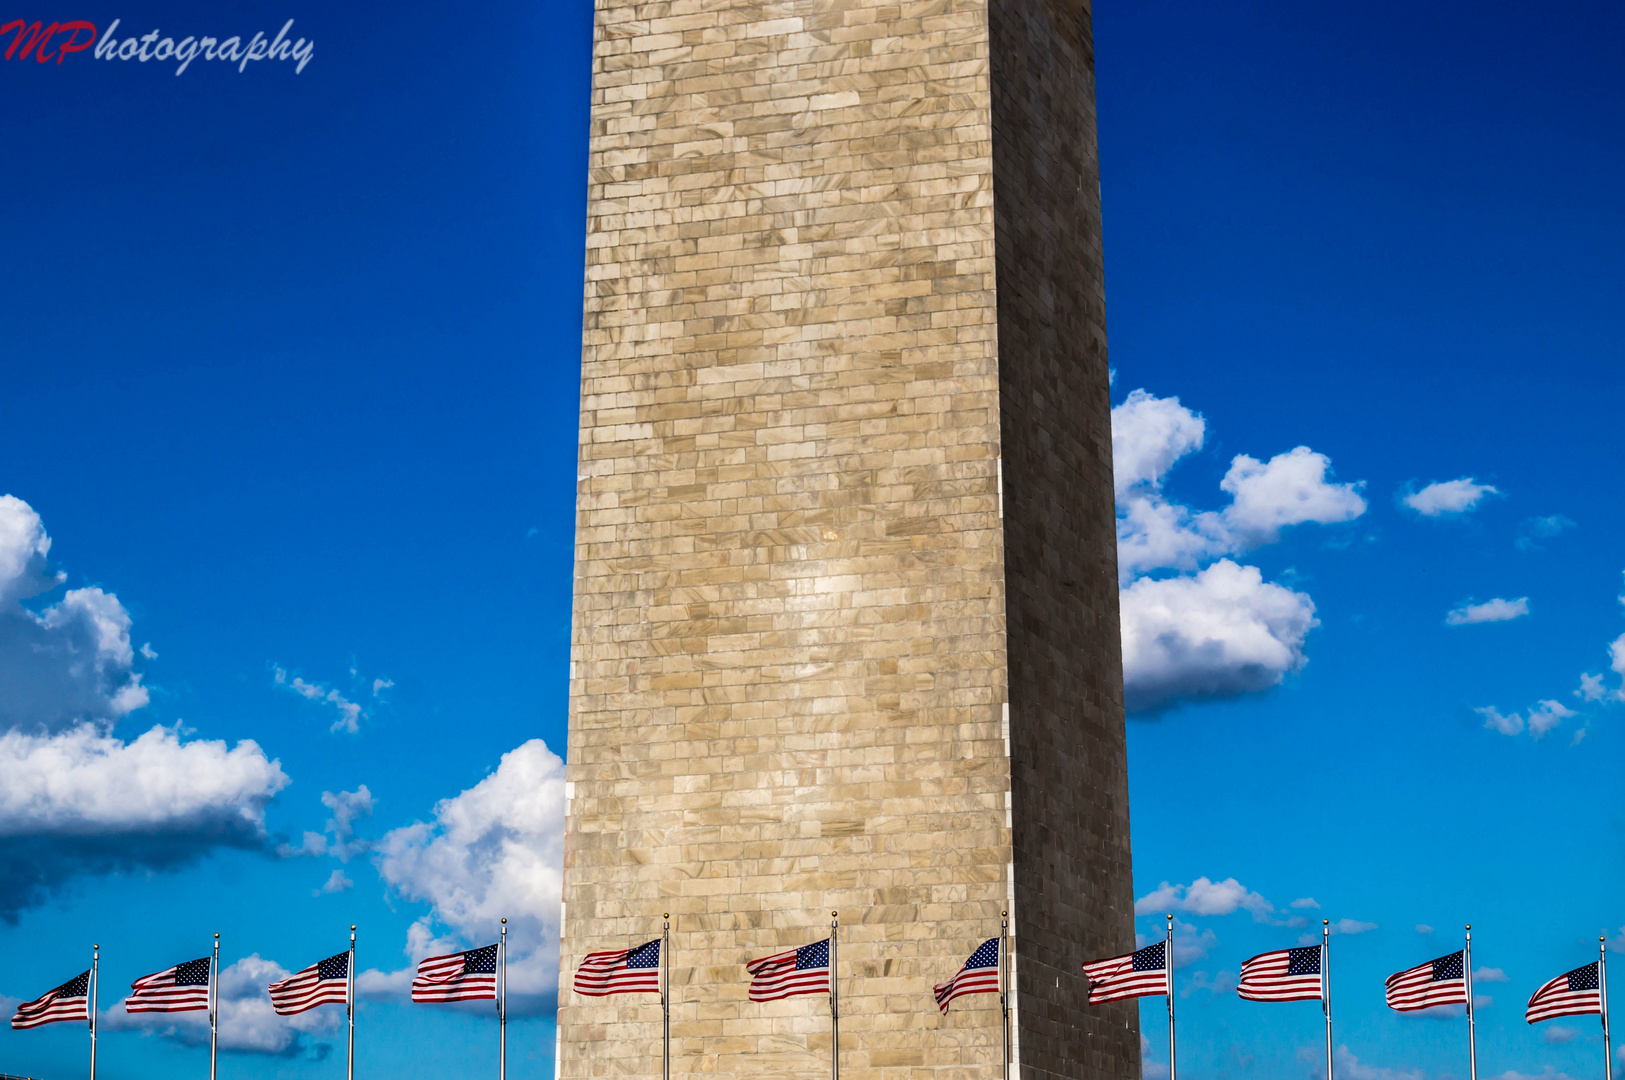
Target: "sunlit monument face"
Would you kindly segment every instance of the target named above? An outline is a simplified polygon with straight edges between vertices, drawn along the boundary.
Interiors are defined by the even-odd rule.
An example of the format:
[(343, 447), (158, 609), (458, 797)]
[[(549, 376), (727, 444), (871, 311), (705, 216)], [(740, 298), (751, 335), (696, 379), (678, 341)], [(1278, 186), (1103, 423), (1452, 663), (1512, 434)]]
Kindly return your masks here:
[(1138, 1027), (1132, 1002), (1089, 1008), (1079, 962), (1134, 946), (1089, 10), (1033, 0), (893, 6), (810, 3), (657, 5), (598, 0), (589, 190), (559, 1050), (562, 1077), (661, 1075), (662, 1015), (658, 995), (578, 996), (569, 985), (585, 955), (654, 940), (670, 911), (671, 1073), (825, 1077), (832, 1073), (828, 997), (750, 1002), (746, 962), (824, 939), (839, 909), (840, 1070), (845, 1077), (932, 1076), (962, 1066), (996, 1077), (1003, 1043), (997, 994), (964, 996), (941, 1015), (931, 995), (1011, 913), (1013, 1076), (1139, 1077)]

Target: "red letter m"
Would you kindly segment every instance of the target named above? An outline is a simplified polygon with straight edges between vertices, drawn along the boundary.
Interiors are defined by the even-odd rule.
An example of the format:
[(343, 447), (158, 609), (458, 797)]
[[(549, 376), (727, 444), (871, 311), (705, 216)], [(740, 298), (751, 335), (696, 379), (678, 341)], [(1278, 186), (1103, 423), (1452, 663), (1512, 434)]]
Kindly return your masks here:
[[(36, 20), (31, 27), (26, 27), (24, 19), (17, 19), (0, 27), (0, 36), (14, 29), (18, 32), (5, 54), (6, 60), (11, 60), (16, 53), (19, 43), (23, 45), (19, 58), (26, 59), (31, 51), (37, 49), (36, 60), (41, 63), (47, 60), (46, 45), (50, 38), (60, 27), (55, 21), (42, 29), (41, 21)], [(27, 33), (26, 44), (22, 44)]]

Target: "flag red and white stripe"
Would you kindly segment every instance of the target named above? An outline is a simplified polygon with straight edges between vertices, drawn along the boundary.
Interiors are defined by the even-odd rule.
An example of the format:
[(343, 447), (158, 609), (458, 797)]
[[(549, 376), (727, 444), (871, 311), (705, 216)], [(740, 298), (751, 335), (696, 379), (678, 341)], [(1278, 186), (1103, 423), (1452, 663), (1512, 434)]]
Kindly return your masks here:
[(209, 982), (211, 959), (205, 958), (186, 962), (136, 980), (131, 985), (132, 993), (124, 1002), (126, 1013), (171, 1012), (206, 1010), (209, 1006)]
[(1449, 1004), (1465, 1004), (1468, 999), (1464, 952), (1460, 951), (1391, 975), (1385, 982), (1385, 994), (1388, 1006), (1398, 1011), (1411, 1011)]
[(1273, 1002), (1322, 999), (1321, 955), (1322, 947), (1317, 945), (1269, 952), (1252, 957), (1241, 964), (1237, 993), (1241, 998), (1254, 1001)]
[(89, 993), (90, 971), (86, 971), (35, 1000), (20, 1004), (11, 1020), (12, 1029), (26, 1029), (61, 1021), (89, 1021)]
[(933, 988), (935, 998), (941, 1010), (945, 1015), (953, 998), (968, 994), (1000, 992), (1000, 938), (991, 938), (980, 945), (950, 980)]
[(1548, 981), (1539, 988), (1529, 1000), (1526, 1010), (1526, 1021), (1532, 1023), (1567, 1015), (1601, 1014), (1602, 1000), (1598, 962), (1594, 962)]
[(411, 1000), (420, 1003), (439, 1003), (469, 1000), (495, 1000), (497, 996), (496, 984), (499, 946), (494, 944), (485, 947), (446, 955), (427, 958), (419, 963), (411, 989)]
[(1166, 940), (1129, 954), (1085, 963), (1082, 969), (1091, 982), (1088, 1001), (1092, 1004), (1134, 997), (1166, 994), (1168, 990), (1168, 974), (1166, 966)]
[(613, 994), (645, 992), (658, 993), (660, 989), (659, 979), (661, 939), (655, 939), (641, 945), (621, 950), (597, 952), (586, 955), (574, 978), (574, 992), (587, 996), (605, 996)]
[(344, 952), (311, 965), (286, 979), (270, 985), (268, 989), (275, 1011), (281, 1015), (297, 1014), (326, 1003), (348, 1004), (349, 964), (349, 952)]
[(748, 996), (751, 1001), (764, 1002), (806, 994), (829, 993), (831, 988), (830, 953), (830, 939), (749, 962), (745, 968), (752, 977)]

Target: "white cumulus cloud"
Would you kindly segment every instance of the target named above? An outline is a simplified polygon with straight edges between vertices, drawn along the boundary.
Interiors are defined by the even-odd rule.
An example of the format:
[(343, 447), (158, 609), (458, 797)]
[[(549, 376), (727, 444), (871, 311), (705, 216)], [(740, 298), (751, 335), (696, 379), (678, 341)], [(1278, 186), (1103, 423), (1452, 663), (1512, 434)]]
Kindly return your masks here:
[(1177, 397), (1158, 398), (1138, 388), (1111, 411), (1114, 481), (1119, 497), (1136, 487), (1159, 489), (1164, 476), (1181, 457), (1202, 447), (1205, 435), (1205, 421), (1182, 405)]
[(277, 761), (269, 760), (257, 744), (247, 739), (228, 749), (224, 741), (196, 740), (184, 743), (175, 729), (157, 726), (128, 743), (88, 724), (52, 735), (11, 731), (0, 734), (0, 918), (14, 921), (19, 911), (44, 901), (77, 873), (101, 873), (141, 867), (161, 869), (188, 864), (217, 846), (258, 847), (264, 842), (263, 806), (289, 782)]
[(1234, 497), (1231, 506), (1223, 512), (1227, 523), (1250, 544), (1273, 542), (1283, 527), (1304, 523), (1330, 524), (1350, 521), (1365, 513), (1366, 502), (1358, 493), (1359, 483), (1337, 484), (1327, 480), (1331, 459), (1302, 445), (1262, 463), (1246, 455), (1237, 455), (1219, 486)]
[(86, 721), (112, 722), (147, 704), (148, 694), (134, 668), (135, 654), (129, 635), (132, 620), (115, 595), (94, 587), (68, 590), (60, 600), (35, 612), (21, 604), (58, 586), (64, 577), (49, 571), (46, 558), (52, 544), (38, 515), (28, 504), (11, 495), (0, 496), (0, 728), (39, 728), (58, 730)]
[[(1332, 481), (1330, 459), (1304, 445), (1262, 461), (1244, 454), (1234, 456), (1219, 488), (1231, 498), (1223, 509), (1198, 511), (1166, 496), (1164, 478), (1180, 459), (1204, 446), (1206, 421), (1174, 398), (1159, 398), (1137, 389), (1112, 411), (1118, 554), (1127, 709), (1149, 712), (1187, 698), (1231, 696), (1268, 689), (1302, 666), (1304, 635), (1317, 624), (1309, 596), (1263, 580), (1258, 570), (1237, 564), (1229, 557), (1277, 540), (1285, 527), (1308, 523), (1333, 524), (1357, 519), (1367, 508), (1358, 484)], [(1148, 577), (1160, 571), (1178, 571), (1175, 577)]]
[(1132, 711), (1151, 710), (1181, 698), (1230, 696), (1269, 689), (1305, 664), (1303, 645), (1309, 630), (1318, 624), (1309, 596), (1263, 580), (1260, 570), (1225, 559), (1192, 576), (1163, 579), (1142, 578), (1120, 592), (1125, 702)]
[[(502, 916), (510, 921), (510, 993), (537, 1002), (556, 988), (564, 805), (564, 763), (537, 738), (504, 755), (496, 771), (468, 790), (437, 803), (432, 820), (392, 830), (375, 845), (374, 860), (381, 875), (395, 893), (408, 900), (428, 903), (432, 910), (414, 928), (407, 946), (409, 959), (416, 960), (450, 940), (469, 946), (496, 940)], [(369, 988), (377, 992), (409, 983), (409, 970), (393, 973), (370, 973)], [(435, 936), (433, 926), (446, 927), (450, 937)]]
[[(0, 495), (0, 918), (14, 922), (21, 910), (45, 901), (77, 874), (183, 866), (218, 846), (258, 847), (264, 842), (263, 809), (289, 779), (255, 742), (183, 741), (180, 726), (156, 726), (129, 742), (112, 734), (115, 723), (148, 703), (130, 637), (132, 620), (115, 595), (98, 588), (74, 589), (36, 611), (22, 605), (63, 583), (46, 563), (52, 544), (37, 513), (21, 499)], [(141, 655), (150, 661), (157, 652), (143, 645)]]
[(1266, 921), (1275, 911), (1273, 905), (1258, 893), (1248, 889), (1233, 877), (1216, 883), (1204, 875), (1185, 886), (1162, 882), (1157, 889), (1136, 901), (1134, 914), (1139, 915), (1179, 912), (1204, 916), (1228, 915), (1238, 910), (1250, 911), (1257, 921)]
[(1513, 600), (1495, 598), (1479, 604), (1465, 603), (1447, 613), (1445, 620), (1447, 625), (1455, 626), (1514, 620), (1529, 614), (1528, 597), (1521, 597)]
[(1424, 516), (1435, 517), (1463, 514), (1471, 511), (1488, 495), (1500, 494), (1493, 485), (1479, 484), (1471, 476), (1453, 480), (1430, 483), (1419, 490), (1405, 494), (1401, 500), (1404, 505)]

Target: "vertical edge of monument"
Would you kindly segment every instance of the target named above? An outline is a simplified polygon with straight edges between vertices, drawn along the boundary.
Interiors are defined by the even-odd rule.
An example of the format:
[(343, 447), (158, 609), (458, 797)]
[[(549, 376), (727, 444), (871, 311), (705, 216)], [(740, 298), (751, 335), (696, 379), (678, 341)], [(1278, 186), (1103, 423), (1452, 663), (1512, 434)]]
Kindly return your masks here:
[(1137, 1011), (1134, 1002), (1089, 1007), (1081, 961), (1134, 948), (1134, 932), (1116, 560), (1091, 7), (1044, 0), (992, 0), (990, 12), (1001, 427), (1005, 505), (1006, 604), (1012, 743), (1020, 1055), (1022, 1077), (1138, 1077), (1140, 1069)]

